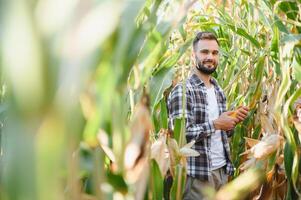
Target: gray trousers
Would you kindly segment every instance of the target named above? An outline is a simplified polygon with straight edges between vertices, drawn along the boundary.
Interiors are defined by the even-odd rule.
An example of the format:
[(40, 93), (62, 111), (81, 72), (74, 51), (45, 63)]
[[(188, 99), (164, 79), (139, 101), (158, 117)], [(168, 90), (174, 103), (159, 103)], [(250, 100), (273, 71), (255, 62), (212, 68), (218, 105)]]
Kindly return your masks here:
[(205, 186), (209, 186), (215, 188), (215, 190), (221, 189), (219, 188), (228, 182), (228, 176), (225, 172), (225, 168), (223, 167), (218, 169), (212, 171), (212, 175), (209, 180), (210, 181), (202, 181), (198, 179), (188, 176), (187, 175), (186, 184), (183, 196), (183, 200), (206, 200), (206, 199), (203, 194), (203, 189), (204, 191)]

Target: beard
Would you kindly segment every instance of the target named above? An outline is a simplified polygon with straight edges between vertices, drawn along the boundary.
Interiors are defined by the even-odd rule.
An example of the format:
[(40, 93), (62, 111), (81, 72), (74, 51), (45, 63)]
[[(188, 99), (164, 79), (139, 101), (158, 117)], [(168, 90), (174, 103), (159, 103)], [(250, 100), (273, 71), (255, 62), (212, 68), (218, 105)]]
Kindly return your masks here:
[[(196, 68), (202, 73), (209, 75), (215, 72), (217, 67), (217, 64), (210, 60), (204, 60), (203, 62), (201, 61), (197, 58), (196, 59)], [(207, 63), (210, 62), (213, 67), (209, 68), (205, 66), (205, 63)]]

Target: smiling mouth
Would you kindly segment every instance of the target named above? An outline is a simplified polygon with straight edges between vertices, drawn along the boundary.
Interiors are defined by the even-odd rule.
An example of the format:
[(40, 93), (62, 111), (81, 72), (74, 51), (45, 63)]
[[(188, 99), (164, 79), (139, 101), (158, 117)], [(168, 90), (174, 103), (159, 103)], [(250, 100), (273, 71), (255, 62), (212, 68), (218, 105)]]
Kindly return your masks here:
[(209, 68), (210, 68), (214, 67), (213, 63), (204, 63), (205, 66)]

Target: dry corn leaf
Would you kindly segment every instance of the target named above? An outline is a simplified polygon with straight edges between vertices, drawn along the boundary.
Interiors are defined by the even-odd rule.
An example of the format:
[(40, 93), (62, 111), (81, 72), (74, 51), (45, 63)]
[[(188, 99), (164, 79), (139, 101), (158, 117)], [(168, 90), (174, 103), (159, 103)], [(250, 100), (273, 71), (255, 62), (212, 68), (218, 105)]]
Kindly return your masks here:
[(284, 199), (287, 190), (286, 187), (288, 185), (284, 184), (286, 181), (285, 170), (280, 166), (276, 164), (266, 175), (266, 181), (260, 188), (256, 193), (260, 193), (253, 199), (260, 200), (269, 200), (280, 199)]
[(268, 135), (264, 136), (260, 142), (251, 148), (251, 152), (255, 158), (260, 160), (265, 159), (271, 154), (277, 150), (280, 146), (283, 140), (283, 137), (277, 134), (270, 134), (272, 135)]
[(263, 114), (260, 114), (261, 127), (263, 128), (266, 133), (270, 133), (270, 134), (275, 132), (273, 125), (272, 126), (273, 122), (271, 118), (270, 120), (267, 115)]
[(144, 179), (141, 177), (145, 176), (149, 169), (148, 168), (149, 164), (148, 163), (148, 158), (146, 157), (142, 157), (144, 158), (139, 159), (138, 163), (136, 163), (134, 167), (131, 169), (126, 171), (126, 176), (125, 176), (128, 183), (132, 183), (131, 184), (141, 181), (140, 179)]
[(147, 156), (149, 147), (149, 133), (152, 129), (152, 124), (149, 111), (146, 105), (146, 98), (145, 98), (135, 106), (132, 118), (130, 124), (131, 138), (127, 146), (126, 145), (124, 160), (124, 165), (126, 169), (126, 178), (128, 183), (134, 183), (136, 190), (134, 191), (135, 199), (141, 199), (146, 189), (148, 181), (149, 173), (149, 160)]
[(195, 150), (190, 148), (195, 144), (195, 141), (193, 140), (190, 142), (186, 144), (181, 148), (180, 149), (175, 139), (171, 139), (170, 138), (169, 143), (170, 148), (169, 148), (172, 152), (172, 154), (174, 154), (178, 157), (193, 157), (201, 155)]
[(198, 152), (195, 150), (187, 148), (182, 148), (180, 151), (181, 156), (186, 157), (196, 157), (200, 155), (199, 152)]
[[(147, 156), (148, 154), (149, 144), (148, 140), (149, 136), (149, 133), (152, 129), (152, 125), (150, 117), (150, 114), (145, 102), (141, 101), (135, 107), (132, 119), (130, 124), (131, 138), (129, 144), (126, 146), (124, 160), (124, 165), (126, 169), (126, 178), (129, 183), (134, 183), (140, 187), (141, 187), (141, 191), (145, 190), (145, 183), (148, 179), (148, 171), (149, 165)], [(138, 192), (136, 195), (140, 193)]]
[(179, 152), (178, 153), (179, 149), (179, 148), (177, 143), (175, 139), (168, 137), (168, 141), (167, 143), (169, 155), (170, 163), (170, 171), (172, 176), (174, 177), (175, 173), (175, 169), (174, 168), (179, 160), (178, 156)]
[(266, 178), (267, 182), (271, 182), (273, 177), (275, 173), (275, 169), (273, 168), (266, 174)]
[(263, 184), (257, 189), (259, 190), (255, 192), (256, 194), (259, 193), (258, 195), (254, 195), (254, 196), (253, 200), (272, 200), (271, 198), (273, 193), (272, 192), (272, 184), (271, 182), (267, 182)]
[[(132, 177), (134, 177), (136, 176), (135, 188), (134, 193), (135, 198), (133, 199), (143, 199), (145, 194), (146, 189), (147, 191), (147, 186), (149, 182), (149, 178), (150, 170), (149, 161), (147, 158), (144, 158), (138, 162), (142, 164), (141, 165), (139, 173), (137, 175), (136, 171), (133, 171), (133, 173)], [(135, 169), (137, 167), (136, 165)]]
[(193, 140), (189, 143), (188, 143), (181, 148), (179, 152), (180, 154), (180, 156), (187, 157), (195, 157), (200, 155), (199, 152), (198, 152), (195, 150), (190, 148), (195, 144), (195, 141)]
[(300, 142), (301, 140), (301, 121), (298, 119), (300, 118), (294, 117), (293, 120), (294, 125), (296, 129), (298, 131), (298, 135)]
[(101, 129), (97, 135), (97, 139), (98, 139), (100, 145), (104, 152), (107, 156), (112, 162), (116, 162), (116, 158), (112, 150), (108, 145), (108, 138), (107, 133), (103, 130)]
[(152, 123), (150, 118), (150, 114), (145, 103), (141, 102), (136, 105), (130, 125), (131, 135), (132, 133), (130, 141), (125, 150), (124, 163), (126, 168), (129, 169), (133, 168), (138, 159), (141, 158), (142, 155), (146, 147), (148, 142), (149, 134), (150, 130), (152, 130)]
[(188, 143), (181, 148), (179, 148), (179, 147), (176, 140), (172, 138), (169, 137), (168, 140), (167, 144), (169, 153), (170, 163), (171, 175), (174, 176), (174, 166), (178, 165), (176, 164), (186, 165), (186, 157), (193, 157), (201, 155), (195, 150), (191, 148), (195, 143), (195, 141), (194, 140)]
[(284, 159), (284, 155), (282, 154), (276, 158), (276, 162), (280, 167), (283, 163)]
[(244, 171), (255, 165), (256, 161), (256, 159), (254, 158), (252, 158), (248, 160), (241, 164), (239, 168), (241, 171)]
[(260, 141), (256, 144), (250, 149), (247, 150), (241, 154), (240, 155), (240, 156), (244, 155), (248, 155), (249, 160), (245, 161), (240, 167), (241, 170), (245, 170), (249, 168), (255, 164), (256, 162), (256, 160), (264, 160), (279, 148), (283, 141), (284, 140), (283, 137), (277, 134), (270, 134), (272, 135), (267, 135), (263, 137), (261, 141)]
[(245, 199), (249, 193), (255, 189), (259, 186), (263, 179), (263, 175), (261, 170), (255, 169), (250, 169), (243, 173), (232, 181), (222, 187), (217, 193), (214, 199), (219, 200), (228, 200), (241, 199)]
[(168, 143), (167, 143), (170, 151), (168, 152), (171, 153), (172, 153), (178, 156), (179, 154), (179, 147), (175, 139), (171, 138), (168, 139)]
[(277, 96), (278, 89), (279, 87), (277, 83), (278, 82), (274, 82), (267, 87), (269, 88), (273, 88), (268, 90), (272, 92), (270, 94), (269, 92), (268, 99), (268, 105), (267, 105), (268, 107), (267, 108), (269, 112), (269, 113), (273, 115), (274, 113), (274, 108)]
[(151, 146), (151, 159), (157, 160), (156, 161), (160, 169), (161, 173), (163, 177), (165, 176), (169, 166), (169, 158), (168, 149), (166, 143), (166, 135), (164, 131), (165, 130), (160, 130), (159, 137)]
[(265, 197), (270, 197), (274, 199), (284, 199), (287, 190), (286, 186), (288, 185), (283, 183), (286, 183), (286, 177), (284, 168), (278, 165), (275, 165), (274, 167), (269, 173), (267, 178), (268, 182), (267, 182), (270, 188), (270, 191), (264, 191), (267, 193), (263, 195), (267, 196)]
[(250, 148), (256, 145), (260, 140), (257, 140), (252, 138), (244, 137), (245, 140), (248, 147)]
[(301, 122), (296, 118), (294, 118), (293, 121), (294, 124), (296, 129), (300, 135), (301, 133)]

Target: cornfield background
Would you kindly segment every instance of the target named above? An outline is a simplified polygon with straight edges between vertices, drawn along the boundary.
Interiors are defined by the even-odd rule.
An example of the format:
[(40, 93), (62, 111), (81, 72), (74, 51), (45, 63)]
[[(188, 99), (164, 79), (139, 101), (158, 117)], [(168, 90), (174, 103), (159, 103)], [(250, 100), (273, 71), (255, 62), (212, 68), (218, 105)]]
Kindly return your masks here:
[(235, 128), (235, 132), (231, 140), (232, 157), (236, 170), (235, 177), (218, 192), (210, 188), (204, 188), (209, 199), (301, 199), (301, 145), (301, 102), (299, 98), (301, 94), (301, 0), (273, 1), (239, 0), (224, 1), (142, 0), (12, 0), (0, 2), (1, 15), (0, 44), (1, 87), (0, 94), (0, 192), (2, 200), (92, 199), (181, 199), (185, 182), (185, 156), (193, 155), (190, 144), (185, 144), (183, 119), (178, 119), (173, 135), (167, 129), (166, 98), (172, 86), (187, 77), (191, 65), (191, 42), (196, 32), (201, 30), (212, 31), (218, 36), (222, 54), (216, 77), (226, 93), (229, 109), (234, 109), (240, 105), (250, 106), (250, 113), (247, 119)]

